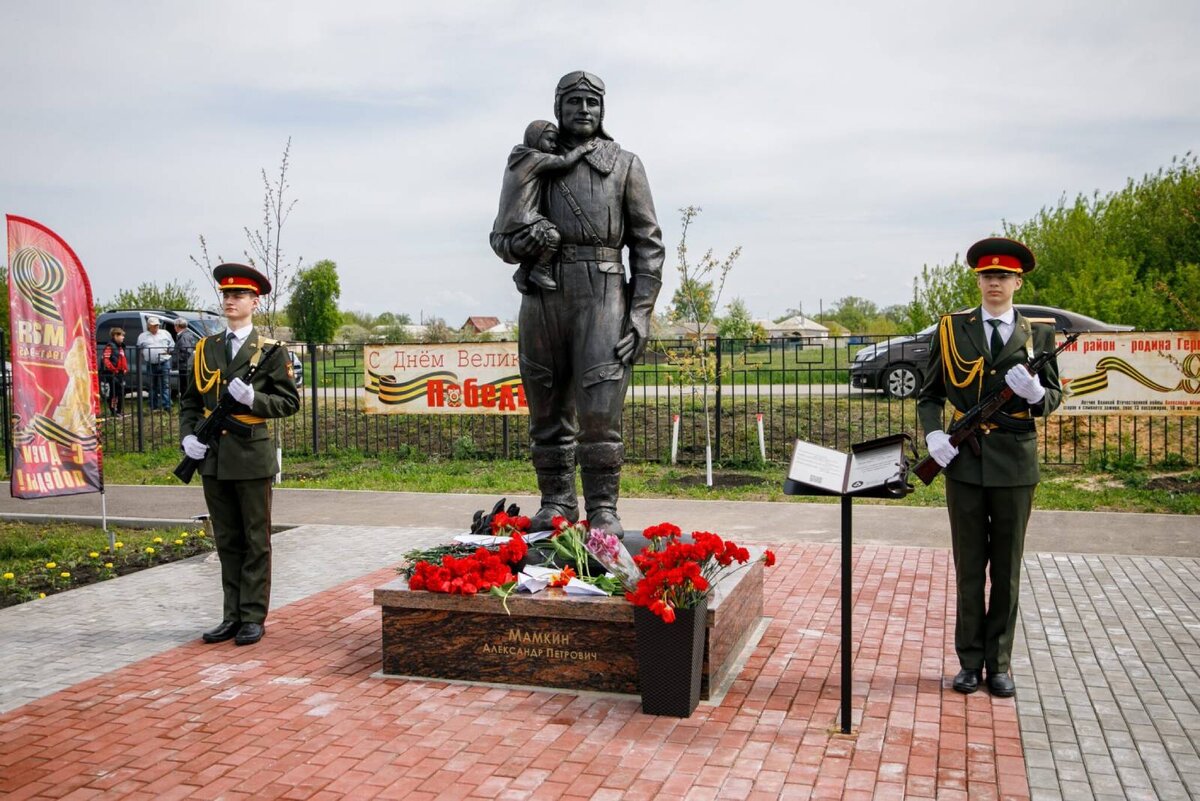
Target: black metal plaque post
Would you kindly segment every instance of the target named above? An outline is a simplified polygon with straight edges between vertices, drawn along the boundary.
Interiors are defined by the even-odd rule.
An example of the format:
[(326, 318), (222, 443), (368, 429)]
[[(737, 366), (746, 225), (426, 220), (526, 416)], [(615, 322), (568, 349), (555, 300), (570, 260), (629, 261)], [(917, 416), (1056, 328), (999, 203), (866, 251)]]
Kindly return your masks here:
[(903, 456), (903, 443), (910, 439), (907, 435), (899, 434), (851, 446), (855, 452), (901, 443), (901, 459), (895, 480), (884, 485), (843, 493), (818, 487), (788, 478), (784, 480), (783, 490), (785, 495), (840, 496), (841, 522), (841, 681), (842, 686), (841, 707), (841, 734), (851, 734), (852, 668), (852, 541), (852, 502), (854, 497), (883, 498), (901, 498), (913, 490), (907, 482), (907, 462)]

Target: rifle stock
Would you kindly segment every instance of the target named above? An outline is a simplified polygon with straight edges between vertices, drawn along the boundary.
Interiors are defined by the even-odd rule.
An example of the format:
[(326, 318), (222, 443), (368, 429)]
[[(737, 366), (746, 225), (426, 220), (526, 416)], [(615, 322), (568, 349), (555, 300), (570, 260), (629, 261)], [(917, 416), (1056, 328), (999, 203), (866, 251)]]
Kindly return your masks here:
[[(970, 410), (955, 424), (949, 430), (950, 443), (956, 447), (967, 441), (976, 455), (980, 454), (980, 447), (976, 435), (982, 424), (988, 422), (1015, 394), (1010, 387), (1004, 386), (980, 402)], [(1080, 332), (1067, 335), (1063, 343), (1053, 350), (1041, 354), (1025, 366), (1031, 373), (1036, 376), (1046, 364), (1079, 338)], [(926, 485), (930, 485), (943, 468), (928, 454), (912, 468), (912, 472)]]
[[(252, 431), (250, 426), (232, 417), (241, 405), (231, 397), (226, 389), (222, 394), (211, 414), (196, 427), (192, 434), (203, 444), (210, 445), (219, 436), (222, 430), (231, 430), (242, 436), (246, 436)], [(185, 455), (172, 471), (184, 484), (190, 483), (196, 471), (203, 462)], [(260, 366), (268, 361), (282, 344), (277, 342), (265, 351), (259, 362), (252, 364), (242, 379), (245, 383), (249, 383)]]

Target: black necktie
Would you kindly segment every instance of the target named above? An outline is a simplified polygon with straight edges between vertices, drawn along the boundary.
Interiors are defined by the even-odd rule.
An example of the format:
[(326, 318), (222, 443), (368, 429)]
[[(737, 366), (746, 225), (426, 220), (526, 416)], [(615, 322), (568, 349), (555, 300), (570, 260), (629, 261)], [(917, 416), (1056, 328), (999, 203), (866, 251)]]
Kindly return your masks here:
[(997, 318), (987, 320), (992, 327), (990, 342), (991, 358), (993, 362), (997, 360), (1002, 349), (1003, 349), (1004, 343), (1000, 333), (1001, 320)]
[(233, 343), (235, 338), (232, 334), (228, 334), (226, 338), (226, 356), (227, 364), (231, 364), (234, 356)]

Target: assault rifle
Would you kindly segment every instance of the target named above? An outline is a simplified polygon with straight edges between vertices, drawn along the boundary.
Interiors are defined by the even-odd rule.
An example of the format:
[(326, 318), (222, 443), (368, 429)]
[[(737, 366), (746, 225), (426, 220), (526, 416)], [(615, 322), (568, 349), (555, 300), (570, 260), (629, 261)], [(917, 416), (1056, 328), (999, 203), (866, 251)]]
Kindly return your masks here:
[[(232, 417), (243, 406), (231, 396), (226, 388), (209, 416), (204, 419), (193, 431), (194, 436), (203, 444), (210, 446), (220, 435), (222, 431), (232, 431), (241, 436), (249, 436), (252, 427)], [(185, 483), (190, 483), (195, 472), (203, 462), (185, 455), (173, 471), (178, 478)], [(275, 341), (263, 354), (258, 362), (252, 363), (242, 379), (248, 385), (260, 366), (270, 360), (276, 350), (281, 347), (281, 343)]]
[[(1014, 395), (1013, 390), (1006, 385), (1004, 387), (983, 399), (962, 416), (948, 431), (950, 444), (956, 447), (965, 442), (969, 443), (975, 453), (979, 453), (977, 434), (984, 424), (988, 423)], [(1025, 365), (1032, 375), (1037, 375), (1048, 362), (1077, 340), (1079, 333), (1068, 334), (1063, 343), (1052, 351), (1044, 352)], [(931, 455), (927, 455), (912, 468), (912, 472), (926, 485), (930, 485), (943, 468), (934, 459)]]

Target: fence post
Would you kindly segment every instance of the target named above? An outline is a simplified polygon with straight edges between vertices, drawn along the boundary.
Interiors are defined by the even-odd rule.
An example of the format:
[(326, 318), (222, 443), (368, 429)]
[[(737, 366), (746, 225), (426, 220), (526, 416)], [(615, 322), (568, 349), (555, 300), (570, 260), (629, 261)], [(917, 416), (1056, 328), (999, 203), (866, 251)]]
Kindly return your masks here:
[(312, 451), (314, 458), (318, 453), (319, 442), (318, 427), (319, 418), (318, 408), (317, 344), (311, 341), (306, 344), (310, 360), (310, 367), (309, 376), (311, 393)]
[(137, 449), (139, 453), (145, 453), (144, 438), (144, 421), (143, 382), (141, 348), (135, 346), (134, 352), (137, 381), (136, 397), (137, 401), (136, 411), (137, 423)]
[(715, 430), (714, 461), (721, 462), (722, 402), (722, 338), (718, 335), (715, 339), (715, 408)]

